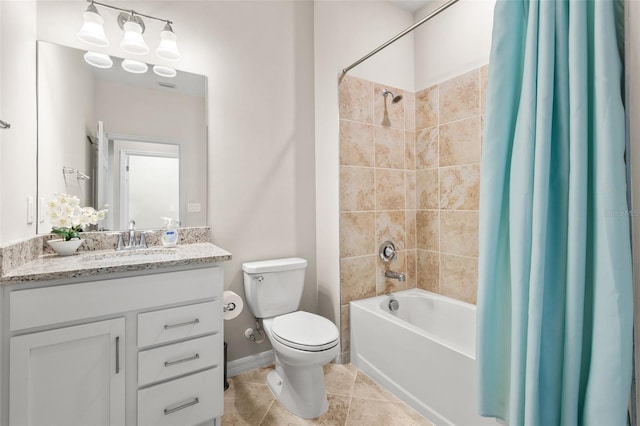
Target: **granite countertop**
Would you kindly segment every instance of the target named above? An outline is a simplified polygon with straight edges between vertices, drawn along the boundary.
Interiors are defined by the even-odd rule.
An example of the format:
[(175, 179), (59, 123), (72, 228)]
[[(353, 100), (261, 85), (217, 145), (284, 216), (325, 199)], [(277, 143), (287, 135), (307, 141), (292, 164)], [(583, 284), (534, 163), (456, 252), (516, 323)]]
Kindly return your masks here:
[(78, 252), (74, 255), (61, 257), (55, 254), (45, 254), (5, 274), (0, 277), (0, 284), (9, 284), (20, 282), (44, 281), (106, 274), (110, 273), (138, 271), (162, 268), (212, 263), (230, 260), (232, 254), (208, 242), (202, 243), (183, 244), (172, 248), (157, 246), (144, 249), (122, 251), (108, 250), (102, 250)]

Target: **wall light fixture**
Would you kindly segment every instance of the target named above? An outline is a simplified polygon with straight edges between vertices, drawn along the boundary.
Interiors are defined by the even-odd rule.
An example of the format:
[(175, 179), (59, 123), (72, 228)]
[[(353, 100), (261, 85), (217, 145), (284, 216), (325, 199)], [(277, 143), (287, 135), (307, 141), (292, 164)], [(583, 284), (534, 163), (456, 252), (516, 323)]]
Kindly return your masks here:
[[(83, 24), (77, 35), (78, 39), (93, 46), (102, 47), (109, 47), (109, 41), (106, 36), (103, 25), (105, 20), (98, 11), (96, 5), (122, 12), (117, 17), (118, 24), (124, 31), (124, 36), (120, 44), (121, 49), (127, 53), (135, 55), (145, 55), (149, 52), (149, 48), (144, 39), (145, 24), (142, 17), (166, 23), (160, 34), (160, 42), (156, 50), (156, 54), (159, 58), (169, 61), (180, 61), (181, 55), (177, 46), (177, 37), (172, 28), (172, 21), (155, 17), (132, 10), (125, 9), (92, 0), (87, 0), (89, 5), (83, 15)], [(97, 66), (94, 61), (86, 61), (92, 65)], [(104, 68), (107, 62), (103, 60), (101, 64)], [(92, 53), (91, 57), (97, 54)]]

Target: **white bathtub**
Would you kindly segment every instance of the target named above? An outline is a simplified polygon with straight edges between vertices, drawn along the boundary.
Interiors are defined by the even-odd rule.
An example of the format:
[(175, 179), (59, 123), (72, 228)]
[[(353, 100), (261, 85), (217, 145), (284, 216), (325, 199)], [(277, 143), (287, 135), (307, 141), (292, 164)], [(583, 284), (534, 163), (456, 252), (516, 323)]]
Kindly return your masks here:
[(351, 362), (364, 372), (434, 423), (446, 425), (497, 425), (496, 420), (480, 417), (476, 412), (475, 315), (477, 309), (473, 305), (418, 289), (400, 291), (392, 295), (399, 303), (399, 309), (392, 313), (388, 307), (390, 296), (382, 296), (358, 301), (350, 302), (350, 324)]

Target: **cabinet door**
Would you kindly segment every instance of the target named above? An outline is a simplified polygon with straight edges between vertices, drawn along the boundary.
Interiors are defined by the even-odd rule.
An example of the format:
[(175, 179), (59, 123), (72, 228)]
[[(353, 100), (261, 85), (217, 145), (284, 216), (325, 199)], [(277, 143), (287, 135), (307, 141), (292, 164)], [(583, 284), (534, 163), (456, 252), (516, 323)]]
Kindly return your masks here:
[(124, 342), (125, 318), (109, 320), (12, 337), (10, 343), (10, 404), (9, 413), (11, 425), (123, 425), (125, 417), (125, 397)]

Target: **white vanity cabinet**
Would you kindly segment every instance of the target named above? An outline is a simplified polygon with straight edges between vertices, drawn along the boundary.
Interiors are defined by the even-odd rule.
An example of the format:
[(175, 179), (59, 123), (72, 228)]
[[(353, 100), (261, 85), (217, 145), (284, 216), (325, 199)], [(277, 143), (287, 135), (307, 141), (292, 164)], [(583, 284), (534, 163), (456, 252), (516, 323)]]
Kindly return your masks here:
[(140, 274), (84, 282), (77, 279), (45, 285), (16, 285), (4, 287), (3, 306), (5, 310), (3, 325), (3, 354), (10, 362), (3, 364), (3, 377), (9, 377), (8, 397), (3, 397), (3, 420), (15, 425), (218, 425), (223, 411), (223, 374), (222, 267), (216, 265), (193, 269), (153, 270), (153, 274)]
[(123, 363), (125, 323), (124, 317), (12, 337), (10, 344), (10, 425), (36, 424), (41, 425), (119, 425), (125, 423), (125, 369)]

